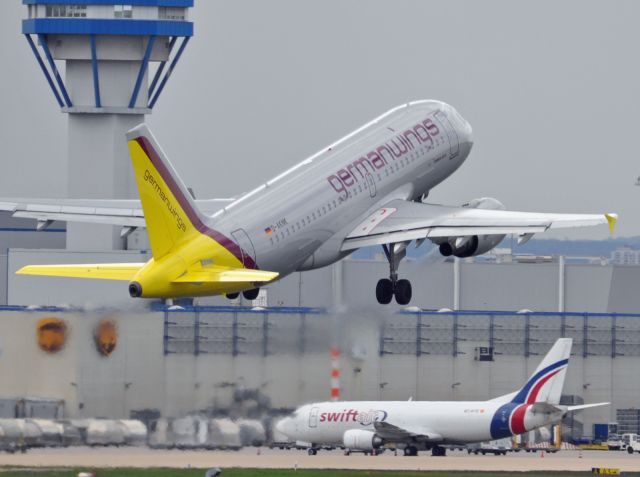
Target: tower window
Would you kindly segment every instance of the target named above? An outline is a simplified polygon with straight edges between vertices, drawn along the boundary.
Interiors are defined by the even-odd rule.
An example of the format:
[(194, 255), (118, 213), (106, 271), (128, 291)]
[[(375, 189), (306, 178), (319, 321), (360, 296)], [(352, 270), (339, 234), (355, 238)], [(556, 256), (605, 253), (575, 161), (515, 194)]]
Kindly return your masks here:
[(132, 18), (132, 13), (133, 7), (130, 5), (114, 5), (114, 17), (117, 18)]
[(54, 5), (47, 5), (45, 11), (46, 17), (59, 18), (67, 18), (71, 17), (78, 18), (83, 18), (87, 16), (87, 5)]
[(168, 20), (186, 20), (186, 9), (178, 7), (159, 7), (159, 19)]

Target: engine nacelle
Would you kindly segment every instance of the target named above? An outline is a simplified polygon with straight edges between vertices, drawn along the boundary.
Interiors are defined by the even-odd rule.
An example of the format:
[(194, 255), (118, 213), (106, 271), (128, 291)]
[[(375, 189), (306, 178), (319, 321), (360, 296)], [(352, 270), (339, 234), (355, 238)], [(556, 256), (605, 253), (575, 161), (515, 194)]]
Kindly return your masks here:
[[(476, 236), (454, 237), (448, 239), (439, 245), (439, 251), (444, 256), (454, 256), (459, 258), (463, 258), (485, 254), (496, 246), (505, 238), (504, 234), (501, 235), (484, 235)], [(504, 210), (505, 206), (495, 198), (486, 197), (472, 200), (462, 205), (462, 207), (495, 210)]]
[(343, 436), (343, 444), (345, 448), (349, 449), (365, 451), (371, 451), (378, 448), (383, 445), (383, 440), (372, 431), (366, 430), (352, 429), (345, 432)]

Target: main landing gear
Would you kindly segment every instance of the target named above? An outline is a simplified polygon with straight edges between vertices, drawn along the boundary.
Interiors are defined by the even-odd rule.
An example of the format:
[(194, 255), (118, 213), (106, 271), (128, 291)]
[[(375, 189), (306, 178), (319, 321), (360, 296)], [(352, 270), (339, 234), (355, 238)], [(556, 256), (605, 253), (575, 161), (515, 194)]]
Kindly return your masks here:
[(403, 452), (404, 454), (404, 456), (417, 456), (418, 454), (418, 450), (416, 446), (415, 446), (410, 445), (405, 447)]
[[(254, 300), (258, 297), (260, 289), (258, 288), (253, 288), (255, 289), (246, 290), (242, 292), (243, 296), (246, 300)], [(233, 293), (228, 293), (227, 292), (226, 297), (231, 300), (238, 298), (239, 294), (239, 292), (235, 292)]]
[(401, 260), (406, 256), (406, 244), (402, 243), (398, 248), (397, 244), (383, 245), (382, 247), (389, 262), (390, 276), (388, 279), (380, 279), (377, 284), (376, 289), (376, 295), (377, 301), (381, 304), (389, 304), (394, 296), (398, 304), (402, 305), (406, 305), (411, 301), (412, 295), (412, 287), (410, 281), (405, 279), (398, 280), (397, 269)]
[(439, 446), (434, 446), (431, 448), (432, 454), (432, 456), (446, 456), (446, 448)]

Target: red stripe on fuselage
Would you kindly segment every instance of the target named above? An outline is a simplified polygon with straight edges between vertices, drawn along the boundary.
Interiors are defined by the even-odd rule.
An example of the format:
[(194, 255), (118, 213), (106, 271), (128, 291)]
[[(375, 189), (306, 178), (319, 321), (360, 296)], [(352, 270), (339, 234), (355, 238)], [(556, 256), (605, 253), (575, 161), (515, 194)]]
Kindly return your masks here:
[(546, 382), (558, 373), (565, 368), (561, 368), (549, 374), (543, 378), (539, 380), (530, 392), (527, 398), (526, 403), (530, 404), (535, 403), (539, 392)]
[(530, 405), (524, 404), (517, 407), (513, 412), (511, 416), (511, 429), (513, 434), (521, 434), (527, 431), (525, 427), (524, 422), (526, 411), (529, 406)]

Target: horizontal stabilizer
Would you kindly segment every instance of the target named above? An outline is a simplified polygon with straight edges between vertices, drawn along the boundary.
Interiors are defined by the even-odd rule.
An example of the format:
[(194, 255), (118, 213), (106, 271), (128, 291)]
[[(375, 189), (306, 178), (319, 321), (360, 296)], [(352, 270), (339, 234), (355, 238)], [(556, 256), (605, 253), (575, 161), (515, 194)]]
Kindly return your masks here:
[(530, 410), (535, 414), (544, 414), (565, 413), (564, 409), (561, 408), (555, 405), (544, 402), (537, 402), (532, 404)]
[(567, 412), (570, 412), (577, 411), (589, 408), (598, 407), (607, 405), (611, 405), (610, 404), (609, 402), (603, 402), (599, 403), (596, 403), (579, 405), (571, 406), (567, 406)]
[(17, 271), (16, 274), (79, 278), (87, 278), (130, 281), (135, 275), (144, 265), (144, 263), (110, 263), (108, 264), (76, 264), (54, 265), (32, 265), (26, 266)]
[(279, 273), (261, 270), (219, 267), (213, 266), (189, 271), (172, 282), (177, 283), (244, 283), (267, 282), (271, 281), (278, 277)]

